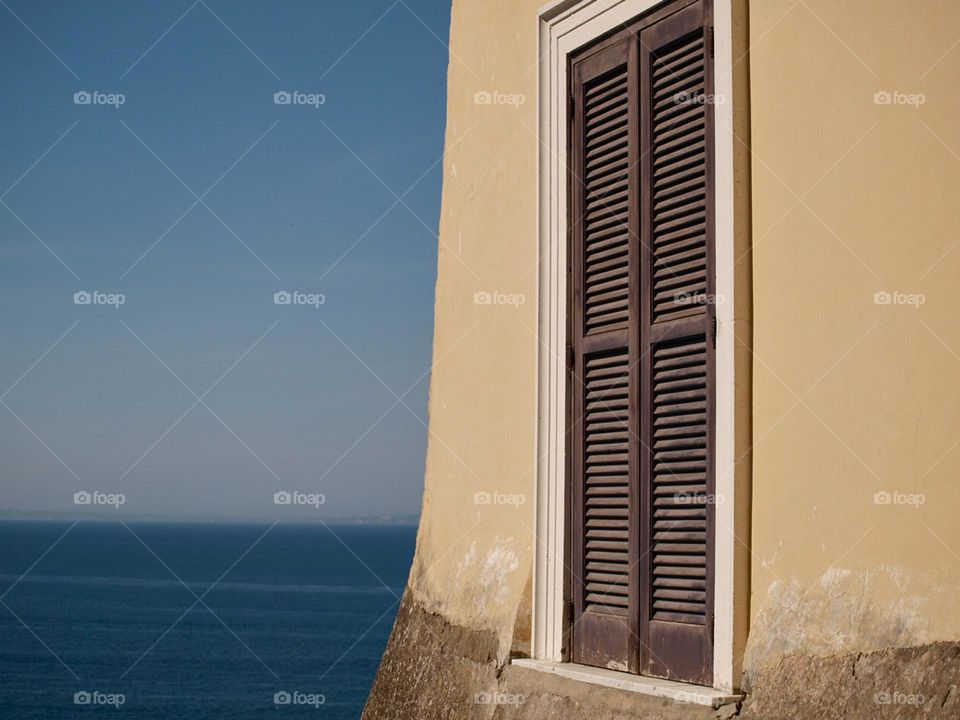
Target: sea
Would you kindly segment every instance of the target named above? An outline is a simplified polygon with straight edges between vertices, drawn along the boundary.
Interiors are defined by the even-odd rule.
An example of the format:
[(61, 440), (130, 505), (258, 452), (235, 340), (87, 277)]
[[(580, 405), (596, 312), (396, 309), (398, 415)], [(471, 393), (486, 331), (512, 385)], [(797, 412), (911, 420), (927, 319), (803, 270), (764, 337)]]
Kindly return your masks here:
[(0, 718), (131, 718), (157, 720), (220, 718), (313, 718), (328, 720), (359, 719), (394, 620), (413, 557), (416, 529), (413, 525), (324, 525), (125, 522), (9, 522), (0, 522)]

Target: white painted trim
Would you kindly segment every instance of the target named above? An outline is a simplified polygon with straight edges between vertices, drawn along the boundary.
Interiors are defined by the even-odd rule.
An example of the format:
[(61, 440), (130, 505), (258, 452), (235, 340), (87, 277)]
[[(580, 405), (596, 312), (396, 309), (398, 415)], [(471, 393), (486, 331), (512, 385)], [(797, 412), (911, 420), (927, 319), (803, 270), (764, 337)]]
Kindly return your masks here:
[(709, 706), (715, 708), (741, 700), (743, 695), (727, 693), (710, 687), (683, 683), (570, 663), (561, 663), (531, 659), (515, 659), (510, 662), (515, 666), (552, 674), (582, 682), (614, 688), (620, 690), (670, 699), (674, 701)]
[[(563, 662), (563, 638), (565, 565), (565, 459), (566, 231), (566, 99), (568, 91), (567, 58), (572, 51), (660, 4), (665, 0), (555, 0), (540, 10), (538, 113), (540, 144), (538, 170), (539, 257), (538, 278), (539, 325), (537, 402), (538, 406), (535, 531), (537, 540), (533, 587), (532, 655), (540, 661)], [(716, 492), (725, 501), (716, 505), (716, 531), (714, 663), (714, 688), (730, 693), (734, 687), (734, 478), (734, 283), (732, 87), (732, 0), (714, 0), (716, 94), (727, 100), (715, 106), (716, 292), (724, 301), (717, 305), (718, 334), (716, 360), (717, 395), (716, 422)]]
[(715, 494), (724, 501), (715, 504), (714, 555), (714, 687), (730, 692), (737, 684), (733, 675), (735, 614), (734, 609), (736, 528), (735, 503), (735, 400), (734, 267), (736, 254), (734, 244), (734, 203), (733, 60), (732, 0), (714, 0), (714, 94), (724, 101), (714, 104), (715, 212), (715, 294), (722, 300), (715, 307), (718, 331), (715, 352)]

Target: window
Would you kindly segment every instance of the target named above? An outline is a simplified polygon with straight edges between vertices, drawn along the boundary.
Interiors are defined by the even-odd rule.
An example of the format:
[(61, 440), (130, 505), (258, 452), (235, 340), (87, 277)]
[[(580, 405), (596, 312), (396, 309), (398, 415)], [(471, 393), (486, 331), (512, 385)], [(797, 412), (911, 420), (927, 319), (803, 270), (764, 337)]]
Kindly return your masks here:
[(730, 0), (595, 0), (588, 2), (561, 0), (541, 12), (541, 293), (537, 513), (538, 550), (535, 577), (533, 654), (535, 658), (734, 690), (733, 338), (722, 329), (732, 327), (732, 137), (729, 130), (717, 137), (717, 114), (722, 114), (729, 129), (729, 75), (720, 79), (714, 60), (715, 26), (724, 64), (730, 65)]
[(674, 3), (572, 57), (568, 121), (571, 152), (569, 178), (571, 272), (568, 288), (570, 413), (566, 424), (570, 460), (572, 640), (573, 660), (586, 664), (705, 684), (712, 683), (712, 532), (713, 526), (712, 427), (713, 297), (710, 161), (712, 141), (709, 35), (702, 0), (690, 4)]

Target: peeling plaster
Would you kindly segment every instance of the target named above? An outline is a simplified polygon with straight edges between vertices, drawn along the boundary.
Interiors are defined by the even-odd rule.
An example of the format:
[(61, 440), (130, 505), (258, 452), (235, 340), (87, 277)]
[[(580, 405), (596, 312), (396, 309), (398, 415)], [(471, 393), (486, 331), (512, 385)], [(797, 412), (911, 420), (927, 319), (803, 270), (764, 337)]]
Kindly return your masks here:
[(506, 657), (513, 640), (512, 622), (491, 626), (491, 619), (501, 617), (515, 618), (518, 600), (525, 582), (529, 580), (528, 569), (521, 571), (523, 563), (529, 560), (529, 544), (515, 537), (496, 534), (481, 542), (472, 540), (457, 552), (451, 552), (453, 558), (448, 575), (438, 577), (418, 567), (417, 579), (410, 587), (415, 599), (431, 612), (439, 613), (469, 628), (494, 630), (498, 636), (500, 656)]
[(507, 600), (507, 585), (508, 575), (517, 569), (520, 563), (518, 553), (510, 547), (508, 543), (497, 536), (494, 540), (493, 547), (489, 549), (484, 560), (478, 580), (481, 587), (493, 602), (502, 606)]
[(809, 587), (795, 578), (788, 581), (776, 580), (770, 584), (753, 623), (746, 652), (745, 669), (752, 674), (788, 654), (799, 652), (821, 656), (924, 644), (953, 637), (947, 627), (937, 619), (943, 617), (942, 609), (954, 603), (950, 589), (928, 577), (918, 577), (915, 570), (890, 566), (881, 566), (867, 570), (829, 568)]

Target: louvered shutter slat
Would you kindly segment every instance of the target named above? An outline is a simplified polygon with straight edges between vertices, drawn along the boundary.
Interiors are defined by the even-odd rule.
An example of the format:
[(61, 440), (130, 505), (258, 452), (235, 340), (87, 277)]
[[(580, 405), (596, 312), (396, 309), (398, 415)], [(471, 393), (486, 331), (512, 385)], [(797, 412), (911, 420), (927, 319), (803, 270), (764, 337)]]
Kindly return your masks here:
[[(586, 518), (584, 524), (585, 611), (618, 612), (629, 608), (629, 535), (630, 499), (629, 476), (619, 469), (629, 467), (629, 352), (622, 351), (603, 357), (603, 363), (585, 367), (583, 390), (587, 414), (593, 410), (618, 411), (615, 425), (600, 432), (589, 426), (583, 430), (585, 462), (588, 474), (591, 469), (617, 468), (617, 474), (604, 476), (604, 486), (588, 484), (585, 489)], [(619, 563), (619, 572), (607, 572), (602, 580), (596, 579), (597, 563), (608, 564), (611, 559)], [(596, 525), (596, 520), (620, 518), (620, 525)]]

